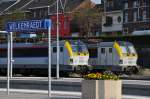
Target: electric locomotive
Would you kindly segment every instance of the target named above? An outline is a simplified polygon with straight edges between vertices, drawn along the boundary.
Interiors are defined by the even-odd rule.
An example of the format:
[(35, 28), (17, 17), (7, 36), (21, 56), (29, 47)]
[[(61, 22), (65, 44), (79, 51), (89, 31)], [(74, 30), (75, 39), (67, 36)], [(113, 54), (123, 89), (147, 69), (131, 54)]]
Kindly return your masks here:
[[(47, 75), (48, 71), (48, 44), (44, 42), (45, 43), (38, 42), (40, 43), (14, 43), (13, 46), (13, 61), (14, 59), (13, 66), (13, 74), (20, 74), (27, 75), (31, 74), (40, 75)], [(59, 49), (60, 53), (59, 54), (59, 58), (60, 72), (66, 73), (68, 72), (72, 72), (85, 70), (86, 69), (81, 69), (86, 67), (87, 69), (89, 56), (88, 50), (86, 46), (82, 41), (78, 40), (63, 40), (61, 41), (60, 42)], [(0, 44), (0, 73), (2, 74), (6, 74), (7, 62), (7, 44)], [(56, 62), (57, 52), (56, 41), (54, 41), (52, 42), (51, 51), (52, 70), (52, 71), (54, 74), (56, 70), (56, 66), (57, 60)]]
[[(91, 48), (89, 44), (89, 53), (92, 54), (94, 52), (96, 52), (94, 58), (91, 54), (92, 57), (90, 57), (89, 62), (90, 65), (94, 66), (94, 70), (100, 70), (104, 71), (106, 70), (110, 70), (114, 72), (124, 72), (128, 74), (135, 73), (137, 73), (139, 68), (139, 65), (138, 67), (137, 62), (138, 56), (134, 47), (132, 43), (128, 42), (120, 41), (117, 41), (113, 42), (102, 42), (95, 44), (95, 47)], [(93, 49), (96, 48), (95, 51), (90, 50)]]

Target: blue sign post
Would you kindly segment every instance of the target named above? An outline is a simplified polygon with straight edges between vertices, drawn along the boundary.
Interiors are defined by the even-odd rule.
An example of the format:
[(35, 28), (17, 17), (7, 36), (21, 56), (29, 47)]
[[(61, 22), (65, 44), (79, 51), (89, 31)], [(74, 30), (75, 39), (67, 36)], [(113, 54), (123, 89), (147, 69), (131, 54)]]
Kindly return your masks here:
[(44, 19), (42, 20), (35, 20), (21, 21), (16, 21), (8, 22), (6, 25), (6, 29), (8, 32), (12, 32), (27, 31), (36, 31), (46, 29), (48, 29), (48, 27), (51, 27), (51, 21), (48, 19)]
[(8, 35), (8, 57), (7, 55), (8, 59), (7, 75), (7, 93), (9, 96), (9, 91), (10, 87), (9, 89), (10, 85), (9, 87), (10, 83), (9, 84), (10, 80), (10, 75), (12, 75), (12, 71), (13, 57), (13, 52), (12, 48), (13, 48), (12, 44), (13, 46), (12, 41), (13, 43), (12, 38), (13, 38), (12, 36), (12, 32), (17, 32), (32, 31), (44, 30), (48, 30), (48, 75), (49, 89), (48, 94), (51, 98), (51, 20), (49, 19), (45, 19), (41, 20), (31, 20), (21, 21), (17, 21), (7, 22), (6, 27), (6, 31), (11, 35)]

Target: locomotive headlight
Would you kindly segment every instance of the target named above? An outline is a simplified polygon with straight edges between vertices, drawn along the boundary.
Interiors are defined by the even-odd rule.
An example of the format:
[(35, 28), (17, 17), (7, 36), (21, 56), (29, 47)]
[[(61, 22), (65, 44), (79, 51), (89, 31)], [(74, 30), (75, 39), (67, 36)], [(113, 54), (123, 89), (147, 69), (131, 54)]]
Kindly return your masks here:
[(86, 52), (85, 51), (84, 55), (88, 55), (90, 53)]
[(79, 53), (78, 51), (78, 55), (81, 55), (80, 51)]
[(70, 63), (73, 63), (73, 59), (71, 57), (70, 59)]

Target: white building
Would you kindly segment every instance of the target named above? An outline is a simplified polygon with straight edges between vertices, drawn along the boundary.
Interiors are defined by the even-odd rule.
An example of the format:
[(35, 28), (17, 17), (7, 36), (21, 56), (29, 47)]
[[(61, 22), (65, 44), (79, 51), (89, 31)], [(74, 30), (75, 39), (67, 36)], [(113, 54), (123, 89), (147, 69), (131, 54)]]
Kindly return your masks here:
[(110, 35), (117, 35), (122, 33), (123, 27), (123, 12), (121, 8), (122, 8), (121, 5), (121, 1), (119, 0), (105, 0), (104, 5), (104, 13), (102, 17), (102, 33)]
[(112, 33), (121, 32), (122, 31), (123, 17), (123, 12), (121, 11), (111, 11), (113, 12), (108, 12), (104, 13), (104, 15), (102, 17), (102, 32), (105, 33)]

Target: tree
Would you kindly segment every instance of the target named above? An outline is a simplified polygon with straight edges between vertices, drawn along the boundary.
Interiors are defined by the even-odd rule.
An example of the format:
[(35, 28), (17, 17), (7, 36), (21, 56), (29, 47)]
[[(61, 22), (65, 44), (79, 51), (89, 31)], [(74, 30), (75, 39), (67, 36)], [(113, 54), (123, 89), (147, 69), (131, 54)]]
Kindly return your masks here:
[(24, 12), (17, 10), (11, 13), (4, 14), (0, 16), (0, 30), (4, 30), (5, 28), (5, 24), (9, 21), (22, 20), (26, 18), (26, 16), (25, 12)]
[[(93, 33), (97, 30), (95, 30), (98, 25), (98, 28), (102, 27), (101, 26), (101, 14), (98, 9), (94, 8), (89, 8), (91, 7), (87, 8), (79, 9), (81, 10), (75, 13), (74, 14), (72, 22), (73, 23), (75, 24), (71, 26), (73, 27), (77, 27), (74, 29), (79, 29), (80, 35), (81, 36), (92, 36), (92, 32)], [(78, 26), (75, 26), (76, 25)]]

